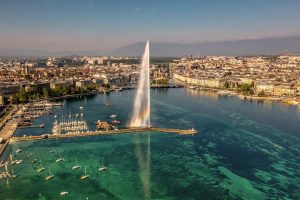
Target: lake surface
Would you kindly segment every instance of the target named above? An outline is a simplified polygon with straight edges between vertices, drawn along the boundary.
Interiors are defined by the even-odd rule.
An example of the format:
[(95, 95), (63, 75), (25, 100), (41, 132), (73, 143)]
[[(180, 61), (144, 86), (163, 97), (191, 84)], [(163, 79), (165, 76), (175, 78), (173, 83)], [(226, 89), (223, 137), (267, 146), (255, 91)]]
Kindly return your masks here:
[[(22, 164), (13, 166), (14, 173), (20, 175), (16, 178), (4, 179), (0, 180), (0, 199), (135, 199), (268, 199), (300, 199), (300, 108), (271, 102), (260, 103), (240, 100), (235, 97), (221, 97), (214, 93), (184, 89), (161, 89), (151, 90), (151, 122), (153, 126), (184, 129), (195, 128), (199, 133), (193, 136), (181, 135), (170, 133), (147, 132), (138, 134), (125, 134), (24, 142), (18, 142), (10, 144), (1, 159), (8, 159), (10, 154), (16, 155), (15, 159), (25, 159)], [(36, 135), (50, 133), (54, 119), (54, 115), (82, 113), (89, 126), (89, 130), (95, 130), (95, 123), (98, 119), (110, 121), (110, 115), (117, 114), (117, 119), (122, 122), (120, 128), (125, 127), (130, 118), (134, 94), (134, 90), (108, 94), (64, 100), (64, 106), (53, 108), (53, 115), (46, 115), (35, 120), (35, 124), (45, 123), (46, 127), (42, 129), (27, 129), (17, 130), (16, 135)], [(55, 177), (51, 180), (45, 181), (49, 167)], [(104, 164), (109, 169), (105, 172), (97, 170), (102, 164), (102, 157)], [(72, 170), (76, 159), (83, 168), (76, 170)], [(91, 179), (81, 180), (80, 177), (85, 174), (84, 167)], [(46, 170), (40, 173), (36, 171), (40, 166), (40, 161)], [(69, 196), (60, 196), (61, 191), (69, 191)], [(55, 163), (59, 155), (64, 158), (63, 162)], [(14, 153), (19, 148), (23, 149), (21, 153)], [(35, 158), (39, 160), (35, 163), (30, 162)], [(27, 159), (29, 153), (34, 155)], [(49, 153), (54, 150), (58, 153)]]

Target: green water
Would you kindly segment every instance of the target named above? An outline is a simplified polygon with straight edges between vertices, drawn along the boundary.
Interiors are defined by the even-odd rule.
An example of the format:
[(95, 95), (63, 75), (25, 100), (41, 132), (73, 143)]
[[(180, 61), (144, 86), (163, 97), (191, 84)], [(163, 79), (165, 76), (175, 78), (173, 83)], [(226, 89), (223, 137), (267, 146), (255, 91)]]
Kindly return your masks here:
[[(300, 199), (300, 110), (295, 106), (287, 106), (282, 104), (246, 102), (233, 97), (219, 97), (214, 93), (198, 92), (182, 89), (171, 89), (167, 90), (152, 90), (151, 121), (154, 126), (180, 128), (196, 128), (200, 133), (192, 137), (167, 133), (150, 132), (79, 138), (11, 143), (1, 159), (8, 159), (9, 154), (14, 154), (16, 159), (25, 159), (22, 164), (13, 166), (14, 172), (19, 177), (0, 180), (0, 199), (181, 199)], [(65, 105), (54, 109), (54, 114), (83, 112), (91, 130), (95, 130), (94, 123), (97, 119), (108, 120), (111, 114), (118, 114), (117, 119), (122, 122), (121, 127), (125, 127), (131, 113), (134, 91), (127, 91), (120, 93), (113, 93), (108, 96), (100, 95), (89, 98), (75, 99), (64, 101)], [(52, 114), (35, 120), (37, 124), (43, 122), (47, 125), (44, 129), (34, 129), (18, 130), (15, 135), (36, 135), (50, 132), (54, 118)], [(40, 173), (36, 171), (41, 163), (30, 161), (35, 158), (41, 161), (46, 170)], [(59, 163), (54, 162), (59, 157), (56, 153), (50, 153), (53, 149), (60, 153), (65, 160)], [(102, 158), (108, 170), (104, 172), (98, 171)], [(45, 181), (49, 167), (55, 177), (51, 180)], [(81, 180), (85, 166), (90, 179)], [(72, 170), (76, 159), (83, 168), (76, 170)], [(69, 196), (60, 196), (61, 191), (69, 191)], [(19, 148), (23, 149), (20, 154), (14, 152)], [(34, 155), (27, 159), (29, 153)], [(80, 110), (80, 105), (85, 108)]]

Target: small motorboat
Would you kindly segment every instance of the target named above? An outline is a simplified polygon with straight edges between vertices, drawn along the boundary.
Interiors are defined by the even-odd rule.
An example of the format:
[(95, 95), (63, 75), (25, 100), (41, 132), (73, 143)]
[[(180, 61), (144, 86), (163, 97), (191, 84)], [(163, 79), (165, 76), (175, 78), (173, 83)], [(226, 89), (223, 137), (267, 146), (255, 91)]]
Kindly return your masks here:
[(64, 196), (69, 195), (69, 192), (65, 191), (64, 191), (59, 194), (62, 196)]
[(121, 122), (117, 120), (114, 120), (110, 123), (115, 124), (120, 124)]
[(56, 159), (56, 161), (57, 163), (63, 161), (65, 159), (63, 158), (60, 158)]
[(114, 118), (118, 116), (115, 114), (113, 114), (109, 117)]
[(20, 153), (22, 150), (20, 148), (16, 150), (16, 153)]
[(16, 160), (16, 164), (21, 164), (23, 161), (24, 160)]

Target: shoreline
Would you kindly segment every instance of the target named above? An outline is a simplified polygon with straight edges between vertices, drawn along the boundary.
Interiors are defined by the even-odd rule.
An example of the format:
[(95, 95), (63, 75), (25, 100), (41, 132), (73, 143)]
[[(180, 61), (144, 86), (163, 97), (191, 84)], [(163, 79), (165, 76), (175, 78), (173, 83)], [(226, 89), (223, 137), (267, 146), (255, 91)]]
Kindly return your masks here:
[(300, 98), (294, 97), (285, 97), (267, 96), (262, 97), (251, 95), (244, 95), (231, 90), (227, 90), (216, 88), (202, 88), (204, 87), (198, 88), (190, 88), (189, 86), (185, 86), (185, 88), (193, 90), (198, 90), (209, 91), (217, 93), (220, 96), (233, 96), (237, 97), (242, 100), (254, 101), (261, 102), (265, 102), (263, 101), (270, 102), (281, 103), (287, 105), (293, 105), (297, 106), (300, 105)]

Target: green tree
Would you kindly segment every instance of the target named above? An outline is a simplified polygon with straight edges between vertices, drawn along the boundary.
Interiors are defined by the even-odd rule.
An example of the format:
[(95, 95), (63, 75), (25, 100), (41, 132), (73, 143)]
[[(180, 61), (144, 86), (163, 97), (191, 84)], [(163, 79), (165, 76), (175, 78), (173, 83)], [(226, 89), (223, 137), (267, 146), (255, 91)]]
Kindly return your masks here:
[(18, 104), (19, 102), (19, 95), (17, 94), (13, 94), (15, 95), (10, 96), (9, 100), (11, 104)]
[(45, 88), (43, 90), (43, 97), (45, 98), (49, 98), (49, 90)]
[(227, 81), (225, 81), (224, 86), (227, 90), (230, 86), (229, 82)]
[(267, 95), (265, 94), (264, 90), (263, 90), (259, 92), (258, 95), (259, 97), (263, 97)]
[(23, 103), (28, 101), (28, 98), (26, 90), (22, 87), (19, 93), (19, 102)]
[(66, 85), (62, 87), (61, 92), (62, 95), (66, 95), (70, 94), (70, 87)]
[(240, 92), (245, 94), (249, 94), (251, 90), (251, 85), (246, 83), (244, 83), (238, 87), (238, 92)]

